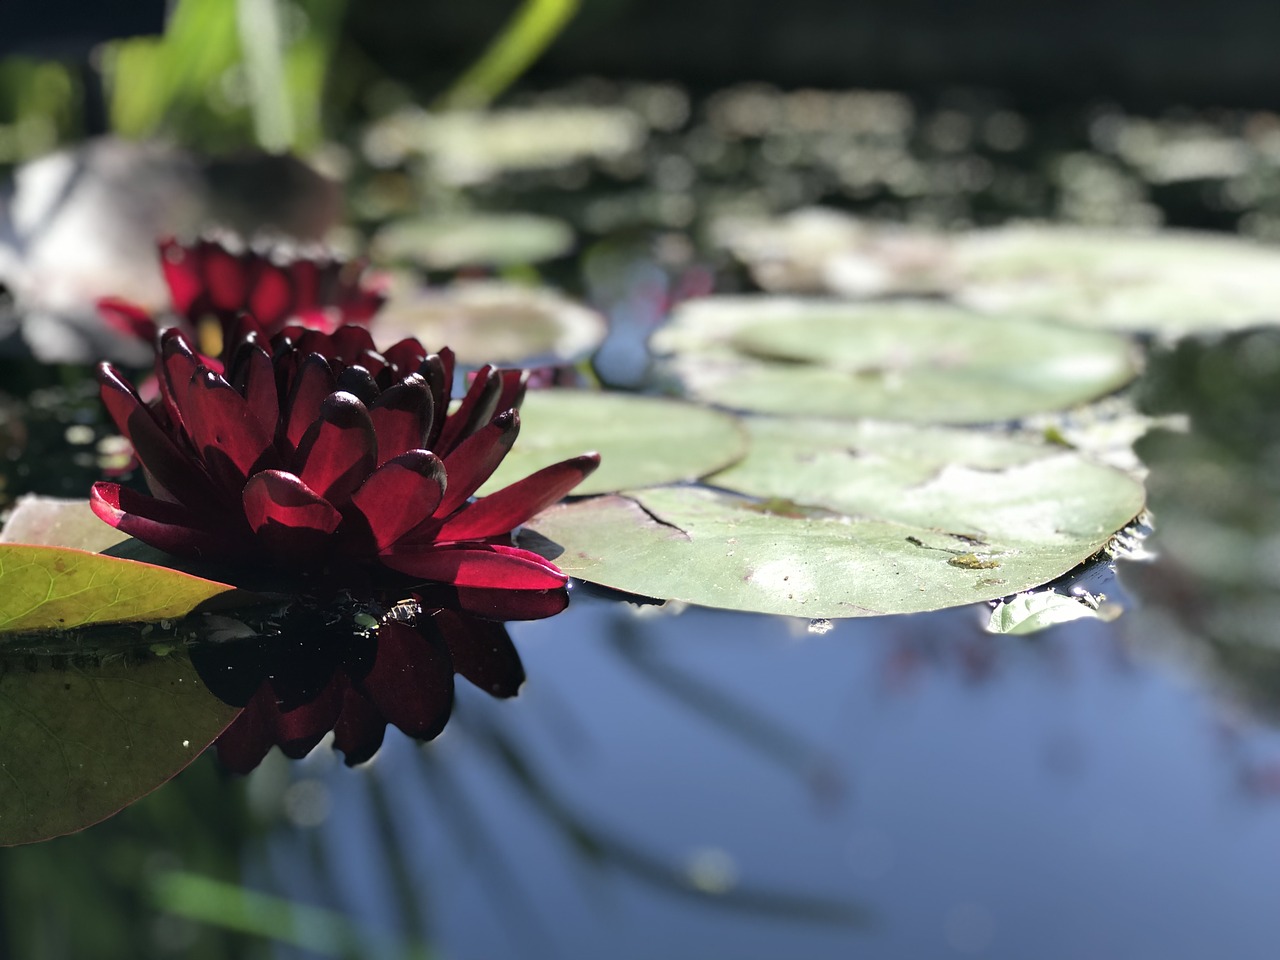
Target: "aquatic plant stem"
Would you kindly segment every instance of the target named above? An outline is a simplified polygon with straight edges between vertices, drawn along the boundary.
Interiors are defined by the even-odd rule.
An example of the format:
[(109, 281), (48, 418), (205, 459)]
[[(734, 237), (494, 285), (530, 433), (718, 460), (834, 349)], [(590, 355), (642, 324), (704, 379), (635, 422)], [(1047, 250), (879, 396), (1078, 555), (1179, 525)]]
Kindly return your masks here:
[(432, 106), (436, 109), (480, 109), (487, 106), (500, 95), (537, 60), (577, 12), (581, 0), (526, 0), (481, 56)]

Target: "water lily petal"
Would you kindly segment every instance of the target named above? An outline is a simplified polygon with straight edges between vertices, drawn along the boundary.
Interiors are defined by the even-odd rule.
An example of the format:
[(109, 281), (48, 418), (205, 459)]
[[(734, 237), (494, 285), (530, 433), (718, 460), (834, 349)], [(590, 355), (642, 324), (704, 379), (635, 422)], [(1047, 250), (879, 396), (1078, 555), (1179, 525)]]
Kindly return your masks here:
[(239, 312), (246, 303), (248, 288), (247, 268), (245, 259), (232, 253), (214, 241), (206, 240), (198, 245), (196, 254), (204, 283), (204, 291), (215, 310), (228, 314)]
[(413, 450), (395, 457), (376, 469), (351, 497), (351, 503), (367, 522), (378, 550), (386, 549), (408, 531), (415, 528), (432, 515), (443, 496), (446, 486), (446, 470), (439, 458), (426, 450)]
[(260, 265), (252, 284), (248, 297), (248, 309), (264, 326), (273, 326), (292, 314), (295, 301), (294, 289), (290, 276), (282, 267), (263, 258), (259, 261)]
[(459, 444), (491, 421), (498, 410), (498, 401), (503, 391), (503, 383), (497, 368), (491, 365), (487, 365), (476, 372), (467, 393), (456, 411), (449, 415), (438, 438), (431, 448), (442, 455), (448, 454)]
[(286, 409), (286, 420), (283, 434), (289, 445), (295, 449), (312, 423), (318, 418), (323, 401), (335, 390), (335, 380), (328, 361), (322, 356), (314, 353), (307, 353), (301, 362), (293, 381)]
[(280, 467), (279, 459), (272, 444), (272, 435), (265, 430), (247, 401), (220, 376), (208, 370), (198, 370), (192, 381), (187, 405), (183, 408), (184, 422), (192, 441), (212, 475), (228, 489), (240, 485), (256, 471)]
[(465, 506), (446, 521), (436, 533), (436, 538), (441, 541), (483, 539), (506, 534), (561, 499), (600, 465), (599, 453), (591, 453), (546, 467), (517, 482)]
[(371, 672), (356, 685), (372, 701), (387, 720), (409, 736), (425, 740), (432, 739), (442, 731), (449, 717), (454, 699), (453, 666), (448, 646), (435, 631), (422, 632), (410, 625), (390, 619), (378, 628), (376, 660)]
[(505, 369), (499, 371), (499, 376), (502, 382), (502, 388), (495, 406), (495, 411), (503, 411), (520, 407), (525, 395), (530, 375), (530, 371), (523, 369)]
[[(244, 543), (237, 536), (241, 528), (230, 518), (200, 516), (183, 505), (155, 498), (110, 482), (96, 482), (90, 490), (90, 507), (99, 518), (124, 533), (167, 553), (184, 557), (218, 557), (233, 556)], [(211, 528), (210, 520), (221, 525), (216, 529)]]
[(303, 483), (331, 503), (340, 506), (348, 502), (352, 494), (376, 466), (377, 439), (369, 413), (362, 402), (351, 393), (336, 391), (323, 400), (318, 419), (311, 425), (298, 446), (296, 457), (296, 473)]
[(242, 710), (217, 739), (215, 746), (219, 762), (229, 771), (243, 775), (248, 774), (260, 764), (275, 743), (273, 705), (269, 702), (272, 696), (269, 686), (264, 684), (258, 690), (250, 704)]
[(149, 311), (139, 305), (119, 297), (106, 297), (98, 299), (96, 306), (100, 317), (111, 327), (121, 333), (152, 342), (158, 332), (158, 328), (153, 317)]
[(377, 353), (375, 343), (366, 327), (347, 324), (335, 330), (331, 336), (338, 355), (348, 363), (356, 363), (362, 357), (365, 352)]
[(408, 451), (425, 447), (433, 416), (432, 396), (424, 378), (417, 374), (412, 374), (385, 390), (368, 408), (377, 437), (378, 458), (380, 462), (385, 462)]
[(449, 487), (437, 513), (441, 517), (447, 516), (464, 503), (493, 473), (514, 444), (520, 428), (519, 414), (513, 410), (508, 410), (495, 418), (479, 431), (467, 437), (453, 451), (443, 458), (449, 478)]
[(344, 368), (336, 379), (335, 388), (340, 391), (344, 391), (354, 395), (367, 406), (375, 401), (380, 394), (380, 390), (369, 370), (362, 365), (354, 364)]
[(454, 364), (454, 355), (448, 348), (444, 348), (438, 353), (427, 356), (420, 365), (418, 371), (424, 378), (432, 395), (435, 416), (425, 447), (440, 452), (445, 452), (438, 444), (439, 437), (447, 420), (447, 413), (452, 395), (452, 384)]
[(309, 258), (295, 260), (289, 267), (296, 295), (295, 313), (300, 314), (312, 310), (319, 304), (323, 302), (321, 298), (321, 264)]
[(279, 401), (274, 367), (269, 354), (254, 338), (246, 338), (240, 342), (232, 368), (233, 376), (231, 382), (234, 387), (246, 400), (250, 409), (267, 437), (273, 437), (279, 421)]
[(103, 363), (97, 369), (101, 397), (109, 414), (122, 434), (130, 441), (138, 458), (155, 484), (152, 492), (166, 500), (194, 503), (208, 502), (216, 498), (216, 492), (205, 470), (157, 421), (153, 412), (110, 364)]
[(294, 475), (276, 469), (254, 474), (244, 486), (243, 502), (246, 519), (259, 539), (272, 553), (304, 564), (323, 552), (327, 539), (337, 528), (342, 519), (338, 510)]
[(202, 363), (180, 330), (176, 328), (167, 328), (160, 333), (156, 369), (157, 379), (165, 409), (171, 423), (185, 430), (185, 422), (182, 411), (186, 408), (190, 393), (190, 385)]
[(293, 759), (301, 759), (311, 752), (338, 721), (347, 685), (344, 678), (336, 674), (316, 699), (288, 711), (281, 711), (273, 698), (272, 705), (275, 709), (273, 734), (276, 743), (284, 754)]
[(497, 621), (518, 621), (544, 619), (562, 612), (569, 605), (569, 593), (566, 587), (541, 590), (520, 590), (501, 587), (457, 587), (447, 584), (426, 584), (415, 588), (415, 593), (424, 608), (444, 608), (455, 609), (471, 616)]
[(355, 766), (372, 758), (384, 741), (387, 721), (373, 703), (361, 692), (348, 686), (344, 692), (339, 716), (333, 727), (335, 748), (342, 751), (347, 766)]
[(426, 358), (427, 352), (416, 338), (404, 338), (382, 352), (389, 364), (396, 368), (396, 374), (402, 378), (415, 373)]
[(429, 623), (439, 631), (449, 648), (454, 670), (480, 689), (493, 696), (505, 698), (515, 696), (525, 679), (525, 673), (518, 653), (505, 627), (502, 623), (465, 616), (452, 609), (441, 609), (429, 618), (420, 618), (419, 630)]
[(562, 587), (567, 583), (567, 577), (548, 561), (531, 551), (509, 546), (468, 542), (441, 546), (432, 544), (407, 544), (402, 541), (380, 554), (380, 560), (387, 567), (424, 580), (453, 584), (460, 587), (502, 588), (512, 590), (550, 590)]
[(170, 292), (170, 298), (174, 311), (180, 315), (189, 316), (195, 303), (203, 292), (203, 282), (199, 274), (196, 256), (171, 237), (161, 238), (158, 244), (161, 264), (165, 280)]

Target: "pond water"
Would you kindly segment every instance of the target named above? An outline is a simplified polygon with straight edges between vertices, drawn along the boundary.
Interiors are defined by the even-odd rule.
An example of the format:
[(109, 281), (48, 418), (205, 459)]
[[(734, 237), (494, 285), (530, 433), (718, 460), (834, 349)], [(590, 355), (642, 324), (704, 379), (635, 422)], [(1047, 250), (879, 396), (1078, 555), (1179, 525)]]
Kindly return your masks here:
[[(391, 731), (373, 762), (350, 770), (324, 745), (297, 763), (274, 751), (250, 777), (229, 776), (209, 753), (162, 788), (86, 832), (0, 852), (0, 927), (10, 956), (673, 958), (919, 958), (1273, 957), (1280, 928), (1280, 763), (1275, 536), (1280, 527), (1274, 418), (1280, 337), (1261, 330), (1156, 347), (1135, 394), (1149, 413), (1186, 416), (1189, 431), (1160, 430), (1140, 442), (1156, 525), (1145, 556), (1095, 568), (1087, 587), (1126, 609), (1118, 619), (1073, 621), (1026, 637), (985, 633), (988, 604), (920, 614), (825, 621), (655, 604), (577, 583), (563, 615), (508, 626), (528, 678), (516, 699), (495, 700), (462, 682), (447, 730), (426, 746)], [(6, 490), (82, 496), (97, 462), (90, 445), (107, 432), (81, 370), (40, 371), (10, 360), (3, 373), (14, 411), (4, 419)], [(597, 276), (596, 301), (614, 314), (615, 381), (644, 377), (635, 348), (652, 302), (602, 294)], [(911, 196), (888, 214), (924, 216), (949, 204), (982, 218), (974, 197)], [(621, 257), (641, 285), (670, 282), (650, 259)], [(773, 188), (801, 201), (811, 173), (790, 171)], [(747, 282), (732, 268), (722, 269), (716, 289)], [(1134, 201), (1123, 213), (1141, 220), (1151, 205)]]

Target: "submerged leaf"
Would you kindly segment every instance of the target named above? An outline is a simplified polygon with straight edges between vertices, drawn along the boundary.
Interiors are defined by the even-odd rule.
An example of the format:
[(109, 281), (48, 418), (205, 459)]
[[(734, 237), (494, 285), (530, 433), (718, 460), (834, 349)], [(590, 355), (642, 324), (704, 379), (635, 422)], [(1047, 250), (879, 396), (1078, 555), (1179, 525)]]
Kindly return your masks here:
[(95, 662), (90, 658), (59, 658), (31, 669), (32, 658), (0, 657), (0, 732), (0, 845), (27, 843), (75, 832), (102, 820), (164, 783), (194, 760), (232, 720), (239, 709), (222, 703), (204, 687), (186, 655), (174, 651), (161, 657), (148, 652), (141, 657), (120, 655)]

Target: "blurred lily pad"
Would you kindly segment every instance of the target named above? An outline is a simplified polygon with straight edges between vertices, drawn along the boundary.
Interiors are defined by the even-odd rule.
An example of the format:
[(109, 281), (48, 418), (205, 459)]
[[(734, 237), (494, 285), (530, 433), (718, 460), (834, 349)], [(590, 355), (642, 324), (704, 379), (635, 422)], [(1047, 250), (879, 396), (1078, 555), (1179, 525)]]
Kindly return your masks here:
[(16, 501), (8, 519), (0, 531), (0, 544), (7, 543), (70, 547), (95, 553), (103, 552), (129, 538), (101, 520), (92, 511), (87, 500), (60, 498), (27, 494)]
[(379, 335), (386, 340), (412, 335), (433, 348), (448, 345), (463, 364), (521, 364), (571, 361), (588, 353), (602, 342), (607, 329), (604, 317), (552, 290), (497, 282), (473, 282), (426, 290), (416, 295), (394, 295), (378, 316)]
[(477, 214), (463, 216), (417, 217), (395, 221), (381, 228), (371, 240), (371, 255), (379, 263), (409, 263), (429, 269), (450, 270), (466, 267), (496, 267), (531, 264), (562, 256), (572, 250), (575, 240), (572, 229), (563, 221), (532, 214)]
[(170, 779), (199, 755), (233, 719), (239, 709), (222, 703), (204, 687), (185, 653), (175, 649), (162, 656), (145, 648), (131, 653), (47, 658), (29, 654), (14, 658), (0, 652), (0, 758), (0, 845), (27, 843), (71, 833), (101, 821)]
[(529, 528), (553, 543), (556, 562), (568, 574), (621, 590), (715, 607), (812, 617), (843, 617), (921, 611), (999, 598), (1049, 582), (1098, 552), (1143, 506), (1143, 486), (1129, 476), (1052, 447), (994, 437), (980, 432), (866, 424), (856, 427), (821, 421), (750, 421), (752, 450), (740, 464), (709, 478), (720, 489), (663, 487), (556, 506), (534, 520)]
[(1160, 332), (1172, 336), (1199, 330), (1222, 330), (1280, 322), (1280, 289), (1274, 280), (1280, 273), (1280, 249), (1237, 238), (1177, 231), (1143, 234), (1044, 226), (980, 231), (958, 237), (955, 244), (956, 296), (961, 302), (985, 311), (1038, 316), (1083, 327)]
[(522, 431), (515, 445), (480, 493), (484, 495), (553, 463), (593, 450), (602, 453), (602, 466), (573, 491), (575, 495), (601, 493), (696, 479), (722, 469), (744, 455), (748, 441), (735, 416), (678, 400), (582, 390), (535, 390), (528, 393), (521, 408)]
[(1011, 317), (990, 317), (924, 299), (857, 304), (808, 299), (772, 297), (721, 297), (692, 301), (678, 309), (671, 324), (654, 336), (654, 350), (668, 355), (669, 369), (693, 397), (734, 408), (770, 413), (951, 423), (1000, 421), (1077, 405), (1119, 389), (1137, 374), (1133, 347), (1125, 338), (1107, 332), (1071, 330)]
[(410, 107), (372, 124), (364, 138), (365, 155), (377, 166), (395, 166), (413, 154), (429, 157), (433, 176), (450, 185), (469, 185), (489, 181), (508, 171), (556, 169), (581, 160), (608, 160), (631, 155), (645, 143), (648, 128), (640, 114), (624, 107), (544, 106), (480, 111), (452, 111), (441, 114)]
[(747, 266), (757, 284), (769, 292), (808, 294), (830, 292), (857, 298), (889, 294), (945, 292), (948, 288), (950, 240), (941, 234), (895, 224), (876, 224), (830, 208), (810, 207), (775, 218), (733, 216), (720, 219), (712, 225), (713, 240)]

